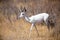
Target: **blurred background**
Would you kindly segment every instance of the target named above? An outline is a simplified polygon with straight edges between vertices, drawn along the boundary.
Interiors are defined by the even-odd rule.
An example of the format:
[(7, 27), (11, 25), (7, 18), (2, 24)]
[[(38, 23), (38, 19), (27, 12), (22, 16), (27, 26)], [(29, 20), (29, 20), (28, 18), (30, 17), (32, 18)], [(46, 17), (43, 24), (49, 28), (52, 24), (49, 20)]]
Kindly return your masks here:
[[(60, 0), (0, 0), (0, 40), (60, 40)], [(38, 30), (39, 34), (39, 38), (37, 35), (37, 33), (35, 29), (36, 28), (33, 28), (30, 39), (28, 39), (29, 32), (31, 24), (27, 22), (23, 19), (17, 19), (17, 18), (20, 13), (20, 9), (24, 8), (24, 6), (27, 10), (27, 15), (30, 16), (34, 15), (45, 12), (51, 15), (51, 17), (53, 13), (54, 14), (56, 15), (55, 19), (56, 17), (56, 24), (54, 25), (56, 25), (53, 29), (49, 30), (48, 29), (46, 25), (37, 24), (36, 26)]]

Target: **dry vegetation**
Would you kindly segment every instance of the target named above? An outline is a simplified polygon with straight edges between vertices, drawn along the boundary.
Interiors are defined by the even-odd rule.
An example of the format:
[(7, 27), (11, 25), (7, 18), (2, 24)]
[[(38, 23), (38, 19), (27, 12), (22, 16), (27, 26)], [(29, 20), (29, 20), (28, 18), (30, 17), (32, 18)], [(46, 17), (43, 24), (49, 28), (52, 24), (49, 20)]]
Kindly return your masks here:
[(49, 12), (47, 13), (51, 14), (51, 17), (53, 13), (56, 14), (56, 18), (55, 16), (56, 20), (56, 26), (52, 29), (50, 31), (48, 30), (46, 25), (42, 25), (38, 24), (36, 26), (39, 32), (39, 38), (37, 35), (35, 28), (33, 28), (30, 40), (60, 40), (60, 18), (59, 20), (60, 16), (60, 13), (59, 15), (60, 11), (60, 0), (0, 0), (0, 40), (29, 40), (28, 37), (29, 31), (29, 27), (30, 29), (31, 24), (27, 22), (23, 19), (17, 19), (18, 16), (20, 12), (19, 9), (20, 8), (25, 6), (27, 10), (27, 13), (29, 16), (37, 14), (43, 12)]

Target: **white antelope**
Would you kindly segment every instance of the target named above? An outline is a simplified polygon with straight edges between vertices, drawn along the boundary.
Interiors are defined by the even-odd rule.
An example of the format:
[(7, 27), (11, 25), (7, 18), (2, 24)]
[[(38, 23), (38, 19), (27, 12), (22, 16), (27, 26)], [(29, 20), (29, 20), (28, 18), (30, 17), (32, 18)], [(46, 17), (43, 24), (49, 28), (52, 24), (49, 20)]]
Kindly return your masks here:
[(42, 23), (43, 20), (46, 24), (48, 27), (48, 20), (49, 14), (45, 13), (41, 13), (36, 15), (34, 15), (30, 17), (29, 18), (26, 14), (26, 9), (24, 9), (23, 11), (22, 9), (20, 16), (19, 14), (19, 18), (20, 18), (24, 17), (26, 21), (30, 22), (32, 24), (30, 30), (29, 37), (31, 34), (32, 28), (35, 27), (38, 34), (39, 36), (39, 34), (35, 25), (36, 21), (38, 24), (38, 22)]

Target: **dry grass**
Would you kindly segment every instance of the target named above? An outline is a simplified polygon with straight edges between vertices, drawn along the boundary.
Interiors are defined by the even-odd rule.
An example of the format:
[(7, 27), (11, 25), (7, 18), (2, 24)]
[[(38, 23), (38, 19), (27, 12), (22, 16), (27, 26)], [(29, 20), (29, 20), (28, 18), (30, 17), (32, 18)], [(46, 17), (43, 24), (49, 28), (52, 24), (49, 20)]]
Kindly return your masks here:
[[(5, 21), (1, 23), (0, 24), (0, 35), (1, 35), (3, 40), (27, 40), (27, 39), (32, 40), (53, 40), (55, 38), (51, 37), (50, 36), (51, 31), (50, 33), (49, 30), (48, 30), (46, 25), (39, 25), (37, 24), (36, 26), (38, 30), (39, 34), (39, 36), (37, 36), (37, 33), (34, 27), (33, 28), (31, 35), (31, 38), (29, 39), (28, 34), (29, 36), (29, 31), (31, 24), (22, 19), (18, 20), (12, 22), (12, 24), (6, 19), (1, 21)], [(6, 17), (1, 17), (4, 18)]]
[[(59, 22), (60, 22), (59, 16), (60, 17), (60, 14), (59, 14), (60, 12), (58, 10), (60, 8), (59, 6), (59, 2), (58, 1), (56, 2), (56, 1), (49, 2), (46, 0), (46, 1), (44, 1), (43, 0), (39, 2), (39, 1), (37, 1), (35, 0), (35, 1), (27, 1), (27, 4), (25, 4), (25, 2), (23, 0), (20, 0), (21, 2), (19, 2), (19, 0), (16, 1), (16, 0), (14, 0), (14, 2), (12, 1), (12, 3), (10, 4), (10, 2), (8, 1), (7, 4), (3, 4), (6, 3), (6, 2), (3, 1), (4, 3), (1, 2), (0, 4), (0, 8), (2, 8), (2, 9), (0, 9), (0, 40), (60, 40), (60, 28), (59, 25), (60, 23)], [(18, 10), (21, 5), (23, 7), (25, 6), (27, 8), (28, 11), (27, 11), (27, 14), (30, 16), (31, 16), (32, 14), (34, 15), (40, 12), (47, 12), (47, 11), (51, 13), (56, 13), (57, 14), (57, 24), (56, 24), (57, 26), (50, 30), (48, 30), (46, 25), (40, 25), (40, 24), (36, 24), (36, 27), (37, 27), (39, 34), (39, 36), (37, 36), (37, 33), (34, 27), (31, 34), (31, 36), (30, 39), (29, 38), (28, 35), (29, 35), (29, 30), (31, 25), (32, 25), (24, 20), (24, 19), (19, 19), (19, 20), (16, 19), (17, 18), (17, 16), (19, 14)], [(48, 10), (48, 9), (52, 9), (53, 11), (51, 12), (51, 10)], [(48, 6), (53, 6), (53, 8), (50, 7)], [(6, 8), (5, 10), (4, 8)], [(29, 13), (31, 13), (30, 15)], [(15, 6), (17, 6), (15, 7)], [(6, 11), (6, 10), (8, 10)], [(52, 2), (53, 2), (53, 3)], [(11, 4), (12, 4), (12, 5)], [(40, 4), (41, 4), (41, 5)], [(51, 4), (52, 4), (52, 5)], [(17, 8), (16, 7), (17, 7)], [(13, 10), (12, 9), (13, 9)], [(11, 11), (12, 10), (12, 11)], [(9, 18), (9, 19), (8, 19)], [(58, 24), (58, 25), (57, 24)]]

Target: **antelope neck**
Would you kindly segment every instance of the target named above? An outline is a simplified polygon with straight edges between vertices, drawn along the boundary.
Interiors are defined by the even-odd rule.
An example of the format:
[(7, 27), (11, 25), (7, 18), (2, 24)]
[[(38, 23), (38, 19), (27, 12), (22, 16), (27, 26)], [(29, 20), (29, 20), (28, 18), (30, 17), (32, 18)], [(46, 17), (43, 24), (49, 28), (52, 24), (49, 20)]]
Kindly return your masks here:
[(25, 15), (25, 20), (29, 22), (30, 22), (30, 21), (29, 17)]

